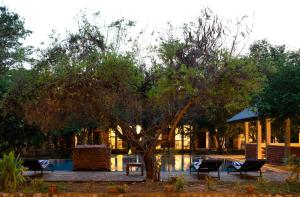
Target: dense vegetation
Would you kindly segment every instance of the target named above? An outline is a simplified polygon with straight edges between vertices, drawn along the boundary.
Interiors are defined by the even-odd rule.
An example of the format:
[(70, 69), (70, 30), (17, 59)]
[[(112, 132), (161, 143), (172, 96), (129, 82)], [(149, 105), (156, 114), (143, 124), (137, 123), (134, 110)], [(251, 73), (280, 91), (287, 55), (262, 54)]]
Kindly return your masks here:
[[(242, 131), (233, 125), (225, 124), (228, 118), (253, 103), (259, 108), (262, 116), (299, 118), (299, 51), (286, 51), (284, 46), (274, 46), (264, 40), (255, 42), (251, 45), (249, 53), (240, 54), (238, 43), (242, 42), (249, 33), (248, 29), (239, 22), (238, 32), (231, 33), (216, 15), (207, 9), (202, 10), (202, 14), (196, 19), (176, 29), (171, 26), (167, 32), (161, 32), (158, 41), (146, 49), (139, 45), (139, 37), (130, 34), (130, 30), (136, 25), (133, 21), (122, 19), (113, 22), (107, 26), (94, 25), (84, 17), (80, 20), (78, 30), (63, 37), (52, 35), (53, 41), (46, 49), (36, 53), (35, 59), (29, 57), (30, 48), (22, 47), (21, 41), (31, 32), (24, 28), (24, 21), (16, 14), (9, 11), (5, 7), (1, 7), (0, 24), (1, 45), (0, 58), (1, 69), (0, 84), (1, 111), (0, 118), (0, 153), (14, 150), (18, 152), (24, 147), (37, 145), (47, 139), (56, 144), (62, 144), (70, 148), (74, 134), (82, 134), (87, 130), (99, 127), (103, 130), (114, 129), (119, 137), (127, 142), (131, 149), (142, 156), (145, 162), (148, 178), (154, 178), (155, 170), (153, 153), (157, 145), (168, 142), (159, 140), (160, 136), (166, 132), (172, 134), (179, 125), (189, 124), (196, 128), (207, 128), (214, 138), (215, 147), (220, 149)], [(150, 55), (147, 59), (141, 56), (144, 49)], [(22, 62), (30, 63), (30, 68), (24, 68)], [(137, 132), (136, 125), (141, 125), (141, 131)]]

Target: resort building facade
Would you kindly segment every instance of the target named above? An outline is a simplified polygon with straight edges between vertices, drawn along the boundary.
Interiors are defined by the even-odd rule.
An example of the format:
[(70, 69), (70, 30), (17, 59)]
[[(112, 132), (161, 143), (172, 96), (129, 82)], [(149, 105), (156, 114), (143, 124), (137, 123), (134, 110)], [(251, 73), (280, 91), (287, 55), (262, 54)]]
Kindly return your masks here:
[[(169, 148), (178, 151), (188, 152), (192, 150), (211, 150), (216, 149), (214, 142), (213, 144), (214, 136), (210, 136), (208, 129), (203, 128), (199, 131), (195, 131), (192, 126), (188, 125), (182, 125), (176, 129), (174, 133), (165, 132), (159, 136), (159, 143), (156, 147), (157, 151), (163, 150)], [(130, 148), (126, 142), (121, 139), (113, 129), (105, 130), (96, 129), (91, 132), (91, 134), (85, 137), (85, 142), (82, 142), (82, 138), (80, 141), (78, 136), (75, 136), (75, 145), (86, 144), (106, 144), (112, 151), (120, 153), (127, 153)], [(245, 144), (244, 133), (235, 138), (232, 142), (233, 146), (230, 149), (241, 150), (245, 148)], [(136, 127), (138, 134), (141, 128), (138, 124)], [(121, 127), (118, 132), (122, 132)], [(167, 140), (171, 137), (171, 140)], [(225, 149), (227, 147), (222, 147)]]

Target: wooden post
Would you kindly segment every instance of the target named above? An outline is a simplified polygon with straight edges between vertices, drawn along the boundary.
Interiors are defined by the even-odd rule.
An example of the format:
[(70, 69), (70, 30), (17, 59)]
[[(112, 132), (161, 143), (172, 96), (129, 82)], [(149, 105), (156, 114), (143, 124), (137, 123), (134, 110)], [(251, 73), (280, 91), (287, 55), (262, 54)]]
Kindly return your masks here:
[(209, 149), (209, 131), (206, 131), (206, 149)]
[(270, 120), (269, 118), (265, 120), (266, 128), (266, 158), (268, 158), (268, 147), (271, 143), (271, 118)]
[(288, 157), (290, 154), (290, 146), (291, 130), (291, 122), (290, 118), (287, 118), (285, 121), (285, 136), (284, 141), (285, 139), (284, 143), (285, 141), (285, 157)]
[(249, 122), (245, 122), (245, 144), (249, 143)]
[(242, 139), (241, 135), (238, 135), (237, 142), (237, 149), (240, 150), (242, 146)]
[(267, 119), (265, 120), (266, 126), (266, 146), (270, 144), (271, 142), (271, 119)]
[(298, 128), (298, 138), (299, 136), (298, 140), (299, 145), (300, 143), (300, 125)]
[(262, 159), (262, 149), (261, 145), (262, 141), (262, 129), (261, 124), (259, 120), (257, 120), (257, 159)]
[(246, 156), (247, 158), (247, 145), (249, 142), (249, 122), (245, 122), (244, 124), (245, 128), (245, 157), (247, 160)]

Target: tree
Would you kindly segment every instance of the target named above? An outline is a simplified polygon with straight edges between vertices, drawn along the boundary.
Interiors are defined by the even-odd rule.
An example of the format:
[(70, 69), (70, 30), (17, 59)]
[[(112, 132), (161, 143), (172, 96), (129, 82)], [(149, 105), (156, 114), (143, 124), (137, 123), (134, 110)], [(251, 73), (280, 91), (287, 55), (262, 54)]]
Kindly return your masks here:
[[(288, 58), (283, 66), (280, 66), (277, 72), (271, 76), (264, 86), (261, 92), (255, 97), (254, 102), (258, 109), (259, 115), (262, 117), (273, 117), (282, 120), (289, 118), (298, 120), (300, 113), (300, 93), (300, 64), (299, 59)], [(299, 56), (299, 52), (292, 52), (287, 56), (291, 57), (295, 57)]]
[[(258, 91), (264, 79), (260, 73), (253, 58), (240, 56), (236, 56), (236, 45), (240, 33), (244, 39), (245, 33), (238, 27), (241, 31), (236, 32), (232, 38), (232, 46), (227, 46), (225, 41), (229, 36), (225, 35), (226, 28), (219, 20), (219, 19), (208, 10), (204, 8), (203, 15), (197, 19), (197, 21), (185, 25), (183, 29), (183, 39), (178, 38), (169, 32), (167, 35), (167, 39), (162, 41), (161, 47), (159, 51), (163, 61), (170, 69), (174, 69), (174, 78), (171, 83), (178, 84), (177, 91), (174, 87), (174, 97), (181, 98), (178, 89), (183, 93), (185, 100), (181, 100), (181, 103), (185, 103), (190, 107), (193, 102), (193, 109), (190, 118), (197, 120), (197, 116), (203, 116), (208, 122), (210, 133), (217, 137), (216, 145), (221, 151), (224, 144), (232, 137), (236, 136), (238, 132), (232, 132), (231, 126), (226, 124), (226, 120), (235, 113), (249, 105), (251, 96), (251, 93)], [(166, 90), (170, 89), (171, 85), (167, 83)]]
[(280, 46), (273, 45), (266, 40), (259, 40), (255, 42), (250, 46), (250, 52), (249, 56), (254, 60), (258, 68), (260, 73), (263, 74), (262, 78), (267, 78), (273, 74), (277, 72), (279, 66), (281, 66), (285, 63), (286, 59), (286, 50), (284, 45), (278, 45)]
[[(1, 79), (0, 88), (0, 135), (1, 139), (0, 146), (0, 154), (6, 151), (13, 150), (18, 152), (26, 145), (32, 144), (34, 137), (39, 136), (39, 131), (36, 127), (28, 125), (24, 120), (21, 114), (15, 113), (17, 111), (11, 111), (7, 109), (6, 102), (13, 102), (14, 98), (12, 100), (8, 101), (7, 95), (15, 82), (14, 80), (17, 75), (22, 73), (24, 69), (21, 69), (19, 73), (16, 69), (12, 71), (13, 67), (21, 66), (24, 61), (28, 60), (28, 56), (30, 52), (31, 47), (23, 47), (21, 41), (25, 39), (32, 32), (24, 28), (24, 20), (16, 13), (10, 12), (6, 6), (0, 6), (0, 81)], [(16, 105), (12, 108), (20, 109)]]
[[(157, 61), (148, 69), (138, 64), (132, 52), (119, 50), (118, 43), (122, 43), (120, 32), (125, 35), (126, 28), (132, 27), (132, 23), (122, 20), (114, 22), (109, 28), (116, 28), (116, 36), (111, 36), (118, 39), (108, 42), (102, 40), (107, 40), (100, 28), (87, 28), (92, 26), (88, 23), (84, 23), (77, 33), (70, 35), (60, 43), (57, 38), (54, 44), (46, 50), (33, 69), (35, 76), (24, 96), (19, 99), (26, 118), (31, 123), (36, 123), (45, 131), (51, 131), (65, 128), (76, 122), (78, 127), (85, 128), (95, 126), (105, 129), (113, 128), (119, 137), (128, 143), (131, 149), (143, 157), (147, 173), (147, 178), (155, 179), (154, 152), (156, 147), (160, 142), (159, 137), (164, 134), (168, 134), (170, 139), (185, 115), (194, 104), (203, 109), (210, 104), (218, 84), (229, 81), (229, 70), (236, 71), (240, 69), (236, 64), (230, 65), (231, 59), (223, 39), (225, 35), (222, 24), (216, 16), (206, 10), (197, 21), (184, 25), (181, 38), (170, 37), (163, 39), (159, 46), (158, 57), (152, 58)], [(93, 42), (91, 35), (96, 35), (98, 42)], [(236, 82), (238, 88), (244, 82), (242, 77), (241, 81)], [(141, 125), (141, 130), (137, 130), (137, 125)]]
[(28, 124), (24, 118), (24, 114), (19, 102), (19, 98), (24, 94), (19, 91), (22, 90), (31, 91), (27, 88), (30, 82), (31, 75), (31, 71), (26, 70), (21, 68), (17, 70), (10, 70), (8, 71), (0, 77), (1, 82), (0, 91), (0, 102), (1, 100), (0, 109), (0, 136), (1, 140), (0, 145), (0, 154), (11, 151), (18, 153), (23, 149), (27, 147), (39, 145), (42, 141), (44, 137), (37, 125)]
[(24, 22), (17, 13), (10, 12), (6, 7), (1, 6), (0, 9), (0, 75), (8, 69), (8, 68), (24, 61), (30, 50), (30, 48), (22, 46), (21, 40), (25, 39), (31, 32), (24, 27)]

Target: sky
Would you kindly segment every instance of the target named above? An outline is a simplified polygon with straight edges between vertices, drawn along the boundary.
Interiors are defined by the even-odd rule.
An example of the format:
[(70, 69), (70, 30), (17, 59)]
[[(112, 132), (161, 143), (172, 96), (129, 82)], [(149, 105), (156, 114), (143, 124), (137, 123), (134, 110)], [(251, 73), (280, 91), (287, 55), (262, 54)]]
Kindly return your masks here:
[(86, 0), (0, 0), (0, 5), (5, 5), (12, 11), (16, 12), (24, 18), (26, 27), (33, 31), (33, 34), (25, 40), (25, 44), (40, 47), (42, 42), (47, 43), (49, 34), (54, 30), (62, 35), (68, 30), (74, 31), (77, 27), (76, 18), (80, 12), (85, 9), (87, 13), (94, 13), (99, 11), (103, 20), (108, 22), (122, 17), (136, 21), (139, 27), (150, 29), (163, 29), (168, 21), (175, 25), (180, 26), (182, 23), (190, 21), (200, 15), (200, 10), (205, 7), (208, 7), (221, 18), (225, 20), (235, 20), (245, 15), (249, 16), (246, 22), (254, 27), (247, 45), (251, 44), (255, 40), (266, 39), (273, 44), (278, 45), (285, 44), (287, 48), (292, 50), (300, 48), (300, 28), (299, 24), (300, 14), (299, 10), (300, 4), (300, 0), (183, 0)]

